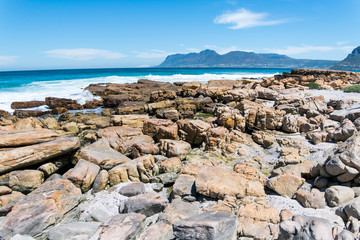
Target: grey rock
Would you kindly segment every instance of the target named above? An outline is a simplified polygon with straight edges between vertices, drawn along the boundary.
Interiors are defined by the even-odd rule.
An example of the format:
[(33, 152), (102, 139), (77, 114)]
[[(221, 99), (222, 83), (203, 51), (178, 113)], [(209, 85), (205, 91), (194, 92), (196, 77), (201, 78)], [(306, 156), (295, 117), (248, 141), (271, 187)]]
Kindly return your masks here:
[(59, 179), (64, 179), (63, 176), (57, 173), (53, 174), (48, 178), (44, 181), (46, 182)]
[(163, 213), (160, 213), (159, 217), (159, 221), (163, 221), (172, 224), (177, 221), (183, 219), (190, 217), (197, 214), (201, 213), (201, 207), (199, 202), (196, 202), (192, 203), (184, 201), (180, 199), (174, 199), (165, 209)]
[(158, 192), (162, 191), (162, 190), (164, 187), (165, 186), (161, 183), (155, 183), (152, 185), (152, 189), (156, 192)]
[(98, 228), (100, 224), (99, 223), (87, 222), (71, 222), (73, 223), (64, 224), (60, 224), (48, 230), (48, 240), (66, 240), (75, 238), (80, 235), (81, 237), (83, 236), (87, 236), (87, 239), (91, 237), (96, 231)]
[(146, 191), (144, 183), (138, 182), (140, 183), (129, 183), (129, 184), (124, 186), (119, 189), (119, 194), (129, 197), (135, 196), (140, 194), (144, 194)]
[(126, 213), (134, 212), (136, 213), (140, 213), (148, 217), (160, 212), (161, 212), (165, 209), (168, 204), (168, 200), (164, 198), (158, 194), (154, 193), (145, 193), (147, 194), (142, 194), (128, 198), (125, 202), (123, 212)]
[(10, 172), (9, 177), (9, 186), (15, 191), (19, 191), (26, 194), (34, 190), (40, 186), (44, 181), (44, 173), (40, 171), (36, 170), (17, 170), (19, 171), (14, 171)]
[(328, 179), (320, 176), (316, 178), (314, 182), (314, 186), (320, 189), (323, 188), (325, 188), (326, 187), (328, 183)]
[(176, 239), (183, 240), (193, 239), (194, 240), (201, 240), (205, 239), (210, 240), (231, 240), (236, 239), (236, 233), (237, 219), (233, 214), (224, 212), (208, 211), (188, 218), (177, 221), (173, 224), (173, 229)]
[(195, 177), (191, 175), (185, 174), (181, 174), (176, 180), (173, 187), (173, 191), (172, 193), (173, 195), (177, 195), (182, 197), (190, 195), (194, 195), (196, 194), (195, 185)]
[(355, 193), (354, 192), (350, 187), (340, 186), (332, 186), (328, 188), (327, 188), (325, 192), (325, 196), (327, 203), (330, 207), (335, 207), (345, 203), (351, 200), (355, 197)]
[(354, 234), (351, 232), (345, 229), (344, 229), (336, 236), (336, 240), (355, 240), (356, 238), (355, 234)]
[(10, 239), (11, 240), (35, 240), (34, 238), (28, 235), (23, 235), (17, 234)]
[(141, 214), (135, 213), (129, 213), (125, 214), (120, 214), (112, 217), (101, 224), (99, 228), (95, 233), (89, 240), (115, 240), (113, 239), (122, 240), (127, 240), (134, 239), (140, 232), (144, 224), (145, 216)]
[(102, 209), (97, 208), (97, 209), (92, 210), (94, 211), (89, 211), (89, 215), (93, 221), (98, 222), (103, 222), (111, 216), (110, 214)]
[(105, 170), (101, 170), (97, 176), (96, 177), (93, 183), (92, 192), (95, 193), (99, 192), (103, 190), (105, 190), (106, 186), (108, 182), (109, 176), (108, 172)]
[(162, 222), (158, 222), (156, 223), (151, 225), (141, 233), (141, 235), (136, 239), (139, 240), (172, 240), (175, 238), (174, 237), (171, 224), (169, 224)]
[(178, 176), (175, 172), (167, 172), (169, 173), (164, 173), (157, 176), (160, 180), (163, 185), (164, 183), (164, 186), (169, 186), (174, 184)]
[(342, 207), (344, 213), (346, 214), (347, 218), (352, 217), (357, 218), (355, 219), (360, 219), (360, 197), (357, 197), (347, 204)]
[(279, 225), (280, 229), (279, 240), (296, 240), (300, 239), (325, 240), (330, 240), (334, 239), (332, 235), (332, 226), (329, 221), (321, 218), (311, 217), (300, 215), (298, 215), (293, 217), (292, 221), (288, 220), (283, 222)]

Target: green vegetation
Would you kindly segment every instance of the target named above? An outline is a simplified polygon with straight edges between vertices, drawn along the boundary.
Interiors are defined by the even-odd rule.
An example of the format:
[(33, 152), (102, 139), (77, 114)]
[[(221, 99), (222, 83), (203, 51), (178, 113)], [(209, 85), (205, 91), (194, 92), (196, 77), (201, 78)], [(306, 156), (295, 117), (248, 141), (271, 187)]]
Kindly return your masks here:
[(207, 118), (214, 117), (214, 115), (210, 113), (198, 113), (196, 114), (195, 114), (194, 118), (197, 119), (197, 118), (201, 118), (206, 119)]
[(355, 85), (353, 86), (347, 87), (342, 90), (345, 92), (353, 92), (360, 93), (360, 85)]
[(308, 87), (310, 88), (308, 89), (319, 89), (319, 84), (318, 84), (314, 82), (310, 82)]

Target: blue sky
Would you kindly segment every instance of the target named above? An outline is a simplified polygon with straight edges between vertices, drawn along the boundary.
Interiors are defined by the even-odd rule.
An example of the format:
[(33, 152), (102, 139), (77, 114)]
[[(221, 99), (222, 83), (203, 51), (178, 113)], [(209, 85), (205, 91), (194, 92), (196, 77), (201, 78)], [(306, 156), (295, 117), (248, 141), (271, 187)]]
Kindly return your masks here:
[(112, 67), (134, 67), (159, 65), (168, 54), (196, 52), (206, 49), (213, 49), (220, 53), (236, 50), (260, 52), (273, 52), (298, 58), (342, 60), (355, 47), (360, 45), (360, 0), (354, 0), (201, 0), (71, 0), (0, 0), (0, 70)]

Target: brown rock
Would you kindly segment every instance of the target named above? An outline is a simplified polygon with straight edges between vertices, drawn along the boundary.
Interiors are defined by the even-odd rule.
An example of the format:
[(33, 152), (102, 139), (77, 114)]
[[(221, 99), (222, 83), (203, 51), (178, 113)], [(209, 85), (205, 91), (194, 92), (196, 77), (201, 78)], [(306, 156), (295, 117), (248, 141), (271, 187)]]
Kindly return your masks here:
[(147, 119), (149, 120), (145, 120), (143, 126), (143, 133), (152, 137), (154, 137), (158, 131), (158, 128), (161, 126), (166, 126), (164, 127), (170, 126), (174, 124), (171, 120), (165, 119)]
[(42, 105), (45, 105), (45, 101), (26, 101), (24, 102), (12, 102), (11, 107), (13, 109), (32, 108), (37, 107), (38, 107)]
[(131, 161), (118, 165), (109, 171), (109, 177), (110, 185), (115, 185), (121, 182), (125, 182), (129, 181), (138, 182), (140, 181), (145, 182), (149, 182), (151, 177), (153, 174), (153, 169), (155, 165), (155, 161), (152, 155), (146, 155), (141, 157), (140, 157)]
[(80, 149), (76, 156), (78, 160), (79, 159), (83, 159), (93, 163), (102, 167), (106, 169), (110, 169), (117, 165), (130, 161), (130, 159), (124, 155), (116, 151), (110, 147), (109, 146), (105, 141), (101, 140), (98, 141), (86, 147)]
[(254, 141), (255, 142), (261, 145), (265, 148), (269, 148), (275, 143), (276, 139), (273, 135), (270, 134), (263, 131), (259, 131), (252, 134), (252, 138)]
[(7, 150), (3, 151), (0, 151), (0, 173), (8, 172), (12, 170), (29, 166), (40, 163), (59, 156), (65, 155), (79, 148), (80, 144), (79, 139), (75, 137), (68, 137), (64, 138), (60, 138), (56, 140), (48, 142), (37, 144), (30, 146)]
[(271, 178), (267, 181), (267, 187), (273, 190), (279, 194), (279, 195), (284, 196), (291, 198), (293, 197), (296, 192), (301, 186), (305, 181), (306, 180), (302, 178), (291, 174), (286, 174)]
[(15, 205), (18, 201), (22, 200), (25, 195), (20, 192), (14, 191), (13, 191), (9, 194), (8, 194), (0, 196), (0, 206), (3, 207), (11, 205), (11, 206)]
[(142, 142), (138, 143), (135, 143), (132, 147), (131, 152), (133, 157), (136, 158), (140, 157), (141, 156), (149, 154), (156, 155), (159, 153), (159, 149), (158, 146), (152, 143)]
[(280, 219), (278, 210), (275, 208), (261, 204), (255, 203), (251, 204), (249, 204), (241, 205), (237, 214), (239, 217), (243, 217), (252, 218), (255, 220), (260, 221), (270, 222), (274, 224), (280, 223)]
[(4, 110), (1, 110), (0, 108), (0, 117), (7, 117), (11, 115), (10, 113)]
[(207, 133), (211, 126), (207, 123), (203, 121), (199, 120), (179, 120), (177, 123), (179, 127), (181, 134), (181, 138), (187, 142), (191, 144), (199, 145), (200, 144), (205, 140)]
[(126, 126), (136, 128), (142, 128), (143, 126), (144, 121), (149, 119), (149, 116), (147, 115), (113, 115), (111, 119), (112, 123), (113, 121), (114, 126)]
[(178, 128), (177, 124), (174, 123), (174, 124), (167, 126), (159, 126), (155, 129), (157, 130), (155, 137), (157, 140), (164, 139), (171, 139), (175, 140), (178, 139)]
[(100, 167), (97, 165), (82, 159), (80, 159), (71, 172), (67, 178), (74, 183), (74, 185), (78, 187), (84, 192), (88, 191), (91, 187), (96, 177), (100, 170)]
[(124, 143), (138, 136), (142, 135), (142, 134), (141, 130), (124, 126), (117, 126), (113, 127), (109, 127), (99, 130), (96, 134), (98, 137), (103, 139), (107, 141), (113, 149), (118, 150), (123, 144)]
[(0, 196), (3, 195), (10, 194), (12, 191), (13, 190), (6, 186), (0, 186)]
[(296, 193), (296, 198), (304, 207), (309, 208), (313, 208), (318, 209), (325, 208), (325, 199), (324, 197), (318, 189), (313, 188), (310, 193), (302, 190), (298, 190)]
[(239, 174), (231, 170), (224, 169), (219, 167), (203, 167), (197, 175), (196, 180), (196, 191), (206, 196), (223, 199), (227, 195), (234, 196), (240, 198), (247, 196), (265, 196), (263, 185), (258, 181), (254, 181), (248, 180)]
[(180, 172), (180, 171), (182, 167), (181, 159), (178, 157), (171, 157), (173, 158), (168, 158), (163, 161), (162, 161), (158, 164), (159, 166), (160, 171), (165, 172), (176, 172), (176, 173)]
[(105, 190), (106, 187), (108, 182), (109, 176), (108, 172), (105, 170), (101, 170), (97, 176), (96, 177), (93, 183), (93, 187), (92, 189), (93, 193), (95, 193), (99, 192), (103, 190)]
[(3, 147), (14, 147), (30, 145), (49, 141), (54, 140), (60, 136), (61, 136), (61, 133), (46, 129), (35, 129), (33, 130), (29, 130), (7, 131), (1, 131), (0, 134), (0, 148)]
[(21, 192), (26, 194), (34, 190), (40, 186), (44, 181), (44, 176), (43, 172), (36, 170), (21, 170), (17, 171), (14, 171), (10, 172), (9, 177), (9, 185), (13, 190)]
[(187, 154), (191, 151), (191, 146), (188, 142), (174, 140), (162, 139), (160, 142), (159, 149), (160, 147), (160, 153), (167, 156), (168, 157), (180, 157), (181, 160), (185, 158)]

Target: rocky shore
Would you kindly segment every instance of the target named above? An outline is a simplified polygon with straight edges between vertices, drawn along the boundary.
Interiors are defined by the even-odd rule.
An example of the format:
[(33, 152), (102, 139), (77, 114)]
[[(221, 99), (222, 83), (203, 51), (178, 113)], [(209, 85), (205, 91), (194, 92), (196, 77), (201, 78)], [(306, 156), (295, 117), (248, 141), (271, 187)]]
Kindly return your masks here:
[[(48, 97), (44, 101), (14, 102), (11, 108), (16, 109), (13, 115), (0, 110), (0, 239), (47, 239), (51, 240), (72, 239), (135, 239), (139, 240), (202, 239), (226, 240), (239, 239), (360, 239), (360, 94), (347, 95), (340, 90), (345, 87), (360, 84), (360, 73), (325, 70), (295, 69), (290, 72), (265, 79), (211, 80), (206, 83), (192, 82), (163, 83), (143, 79), (131, 84), (94, 84), (86, 88), (101, 99), (81, 105), (74, 100)], [(81, 109), (93, 109), (103, 107), (101, 114), (83, 113)], [(25, 110), (46, 104), (49, 111)], [(316, 83), (320, 90), (309, 90), (309, 83)], [(79, 110), (75, 114), (68, 110)]]

